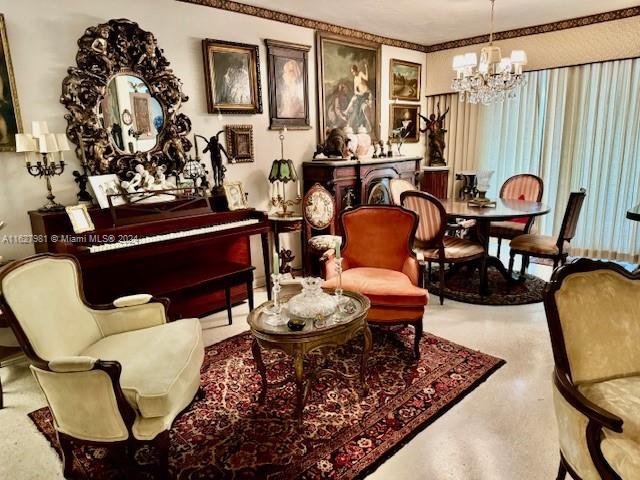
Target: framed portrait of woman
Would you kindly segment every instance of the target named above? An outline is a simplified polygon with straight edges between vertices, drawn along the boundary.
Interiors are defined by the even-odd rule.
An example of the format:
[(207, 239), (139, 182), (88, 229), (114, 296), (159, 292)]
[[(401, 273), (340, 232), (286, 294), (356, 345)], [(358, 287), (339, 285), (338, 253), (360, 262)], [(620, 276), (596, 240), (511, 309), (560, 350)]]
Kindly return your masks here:
[(294, 130), (310, 129), (308, 89), (308, 54), (310, 46), (274, 40), (266, 38), (269, 94), (270, 129), (279, 130), (285, 127)]
[(22, 132), (22, 125), (15, 81), (11, 60), (4, 16), (0, 13), (0, 152), (5, 151), (15, 151), (16, 147), (15, 140), (15, 135)]
[(262, 113), (262, 108), (258, 46), (210, 39), (203, 39), (203, 49), (208, 110), (209, 113), (253, 114)]
[(319, 100), (319, 142), (323, 143), (328, 132), (335, 128), (351, 127), (355, 133), (362, 127), (375, 139), (379, 138), (380, 108), (380, 83), (381, 45), (376, 43), (322, 32), (318, 32), (316, 37), (317, 69)]

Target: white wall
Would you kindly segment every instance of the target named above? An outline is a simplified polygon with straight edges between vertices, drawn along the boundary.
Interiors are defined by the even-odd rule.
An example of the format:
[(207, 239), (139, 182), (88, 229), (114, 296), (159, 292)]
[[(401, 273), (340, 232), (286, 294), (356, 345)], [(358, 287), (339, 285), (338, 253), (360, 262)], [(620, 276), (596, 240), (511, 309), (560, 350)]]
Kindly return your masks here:
[[(268, 186), (266, 176), (271, 162), (279, 153), (278, 132), (268, 130), (268, 100), (265, 37), (314, 46), (314, 30), (220, 10), (168, 0), (0, 0), (0, 12), (4, 13), (25, 131), (29, 131), (32, 120), (46, 120), (52, 131), (63, 132), (66, 126), (64, 115), (66, 111), (59, 101), (62, 80), (69, 66), (74, 65), (78, 39), (87, 27), (115, 18), (127, 18), (138, 23), (143, 29), (153, 32), (177, 76), (183, 81), (185, 93), (190, 97), (181, 110), (194, 122), (192, 131), (206, 136), (217, 132), (224, 124), (240, 123), (253, 125), (256, 163), (227, 165), (227, 178), (244, 182), (251, 206), (267, 209)], [(225, 115), (222, 122), (207, 113), (201, 40), (206, 37), (259, 45), (264, 113), (260, 115)], [(7, 225), (0, 235), (27, 234), (31, 231), (26, 211), (38, 208), (45, 199), (45, 181), (32, 178), (25, 172), (22, 154), (0, 153), (0, 217)], [(309, 54), (310, 111), (312, 130), (289, 132), (285, 143), (286, 155), (298, 164), (310, 158), (316, 145), (317, 106), (315, 56), (315, 47)], [(388, 75), (390, 58), (398, 58), (423, 64), (423, 72), (427, 57), (421, 52), (383, 46), (381, 72), (382, 76), (381, 115), (383, 133), (388, 129)], [(72, 180), (71, 171), (78, 167), (77, 159), (67, 154), (69, 165), (63, 176), (53, 179), (53, 188), (58, 200), (65, 204), (75, 204), (76, 187)], [(0, 243), (0, 254), (8, 258), (19, 258), (33, 253), (33, 246)], [(403, 153), (424, 155), (424, 140), (423, 136), (420, 143), (405, 145)], [(256, 242), (252, 247), (258, 277), (262, 277), (260, 250)], [(423, 73), (423, 96), (426, 88), (426, 77)], [(423, 112), (427, 102), (421, 101)]]

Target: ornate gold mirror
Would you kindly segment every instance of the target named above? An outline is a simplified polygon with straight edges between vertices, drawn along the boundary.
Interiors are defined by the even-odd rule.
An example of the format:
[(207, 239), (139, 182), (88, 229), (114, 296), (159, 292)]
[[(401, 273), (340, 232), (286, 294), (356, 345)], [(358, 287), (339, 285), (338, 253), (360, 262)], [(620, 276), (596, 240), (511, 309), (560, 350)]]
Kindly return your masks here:
[(182, 103), (189, 99), (182, 91), (182, 83), (173, 73), (153, 34), (143, 30), (134, 22), (122, 18), (88, 28), (78, 41), (79, 49), (76, 57), (77, 67), (70, 67), (63, 82), (61, 101), (70, 112), (64, 117), (68, 120), (67, 137), (77, 145), (76, 152), (91, 175), (114, 173), (124, 178), (141, 162), (151, 174), (160, 165), (164, 166), (163, 171), (179, 173), (183, 168), (191, 143), (187, 137), (192, 125), (187, 116), (179, 112)]
[(149, 87), (143, 79), (134, 74), (120, 73), (111, 78), (108, 83), (106, 94), (99, 107), (99, 116), (102, 126), (107, 130), (112, 145), (121, 153), (133, 154), (151, 151), (156, 145), (164, 125), (164, 109), (158, 100), (151, 95)]

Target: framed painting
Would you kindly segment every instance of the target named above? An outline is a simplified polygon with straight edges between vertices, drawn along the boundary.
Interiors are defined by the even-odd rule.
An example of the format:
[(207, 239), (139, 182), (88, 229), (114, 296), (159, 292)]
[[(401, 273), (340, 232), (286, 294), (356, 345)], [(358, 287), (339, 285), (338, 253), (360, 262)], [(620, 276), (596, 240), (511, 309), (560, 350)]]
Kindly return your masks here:
[(275, 130), (286, 128), (294, 130), (310, 129), (308, 86), (308, 53), (311, 46), (266, 39), (269, 95), (270, 129)]
[(399, 136), (403, 137), (405, 143), (417, 143), (419, 140), (419, 120), (420, 106), (413, 104), (404, 104), (392, 103), (390, 106), (390, 118), (389, 122), (392, 133), (391, 137), (393, 141), (397, 141)]
[(15, 134), (23, 132), (16, 86), (12, 65), (5, 23), (4, 19), (4, 15), (0, 14), (0, 151), (16, 151)]
[(319, 142), (324, 142), (328, 132), (335, 128), (343, 128), (350, 126), (355, 133), (362, 125), (374, 140), (379, 138), (380, 108), (380, 61), (381, 49), (380, 44), (326, 33), (318, 32), (316, 37), (317, 69), (319, 100), (318, 104), (319, 126)]
[(258, 46), (210, 39), (203, 39), (203, 49), (208, 110), (209, 113), (253, 114), (262, 112), (259, 60)]
[(254, 161), (253, 134), (253, 129), (252, 125), (227, 125), (224, 127), (225, 133), (225, 137), (227, 150), (231, 163), (248, 163)]
[(420, 101), (421, 75), (421, 64), (395, 59), (391, 59), (390, 64), (389, 80), (390, 88), (390, 99), (394, 99), (406, 101)]

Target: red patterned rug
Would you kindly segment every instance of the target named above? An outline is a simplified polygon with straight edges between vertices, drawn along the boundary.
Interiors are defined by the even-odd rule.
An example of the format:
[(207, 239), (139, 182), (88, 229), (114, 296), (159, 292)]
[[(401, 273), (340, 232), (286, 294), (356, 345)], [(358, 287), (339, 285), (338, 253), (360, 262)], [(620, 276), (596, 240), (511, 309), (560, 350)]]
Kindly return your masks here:
[[(265, 407), (258, 406), (259, 379), (250, 350), (251, 337), (248, 331), (207, 348), (202, 373), (202, 382), (206, 390), (206, 399), (194, 403), (175, 421), (171, 431), (170, 464), (171, 476), (181, 479), (324, 479), (345, 480), (365, 477), (418, 433), (468, 394), (504, 363), (501, 359), (463, 347), (433, 335), (424, 334), (421, 344), (421, 360), (416, 363), (412, 356), (412, 328), (391, 330), (374, 329), (374, 344), (369, 363), (369, 394), (360, 400), (358, 385), (324, 376), (313, 384), (305, 409), (303, 426), (299, 430), (292, 416), (294, 407), (294, 389), (291, 382), (280, 388), (269, 388)], [(116, 456), (102, 448), (82, 447), (74, 451), (74, 472), (83, 478), (100, 479), (128, 478), (118, 469)], [(360, 340), (310, 360), (330, 361), (335, 368), (347, 373), (358, 372)], [(292, 375), (291, 362), (279, 353), (264, 353), (271, 383)], [(49, 410), (45, 407), (30, 414), (31, 419), (54, 447), (58, 448)], [(153, 463), (152, 449), (144, 447), (137, 453), (138, 464)]]

